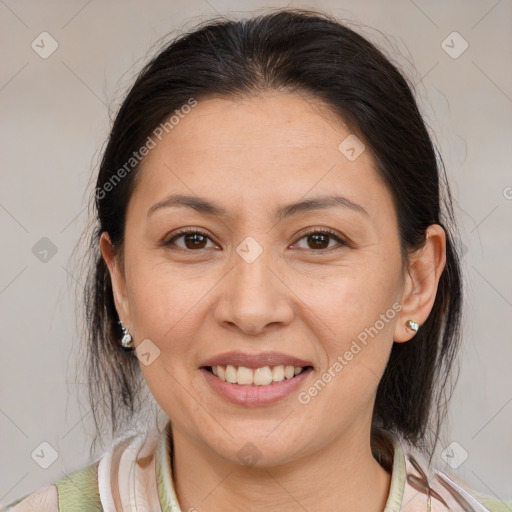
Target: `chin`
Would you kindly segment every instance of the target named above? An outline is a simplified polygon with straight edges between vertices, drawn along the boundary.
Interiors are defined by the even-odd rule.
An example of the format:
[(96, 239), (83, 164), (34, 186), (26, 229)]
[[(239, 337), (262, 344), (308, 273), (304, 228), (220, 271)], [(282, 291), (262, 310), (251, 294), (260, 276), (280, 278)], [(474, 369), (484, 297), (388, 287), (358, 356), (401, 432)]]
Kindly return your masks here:
[(272, 430), (256, 431), (251, 436), (251, 431), (246, 430), (243, 437), (224, 439), (228, 443), (223, 446), (216, 445), (210, 447), (222, 457), (228, 460), (232, 463), (245, 467), (263, 468), (274, 467), (283, 464), (289, 463), (296, 459), (300, 449), (290, 436), (286, 436), (274, 434), (266, 435)]

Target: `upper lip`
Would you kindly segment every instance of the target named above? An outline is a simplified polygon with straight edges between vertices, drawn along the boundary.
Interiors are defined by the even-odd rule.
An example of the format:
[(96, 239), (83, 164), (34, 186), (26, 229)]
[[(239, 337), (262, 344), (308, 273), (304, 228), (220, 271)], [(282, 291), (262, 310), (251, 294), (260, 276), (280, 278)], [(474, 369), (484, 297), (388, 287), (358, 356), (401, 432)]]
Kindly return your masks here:
[(276, 352), (268, 352), (257, 354), (251, 354), (238, 351), (225, 353), (214, 356), (201, 363), (200, 367), (214, 366), (223, 365), (241, 366), (254, 369), (266, 366), (275, 366), (279, 365), (301, 367), (312, 366), (312, 363), (294, 356)]

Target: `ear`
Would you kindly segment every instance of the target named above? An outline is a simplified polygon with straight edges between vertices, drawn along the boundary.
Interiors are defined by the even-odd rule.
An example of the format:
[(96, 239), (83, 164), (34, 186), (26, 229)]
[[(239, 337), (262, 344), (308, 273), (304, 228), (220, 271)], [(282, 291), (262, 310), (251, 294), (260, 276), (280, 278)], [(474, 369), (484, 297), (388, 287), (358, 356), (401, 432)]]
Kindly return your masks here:
[(440, 278), (446, 264), (446, 237), (444, 229), (439, 224), (432, 224), (427, 228), (425, 245), (409, 256), (409, 267), (406, 273), (400, 301), (402, 305), (395, 328), (394, 341), (399, 343), (409, 341), (416, 332), (406, 325), (407, 320), (413, 320), (421, 326), (427, 319), (432, 309), (435, 299)]
[(122, 322), (127, 327), (131, 324), (130, 319), (130, 314), (128, 302), (124, 272), (120, 265), (118, 260), (114, 254), (113, 245), (107, 232), (102, 232), (100, 239), (100, 248), (104, 259), (109, 270), (112, 284), (113, 295), (116, 308), (119, 318)]

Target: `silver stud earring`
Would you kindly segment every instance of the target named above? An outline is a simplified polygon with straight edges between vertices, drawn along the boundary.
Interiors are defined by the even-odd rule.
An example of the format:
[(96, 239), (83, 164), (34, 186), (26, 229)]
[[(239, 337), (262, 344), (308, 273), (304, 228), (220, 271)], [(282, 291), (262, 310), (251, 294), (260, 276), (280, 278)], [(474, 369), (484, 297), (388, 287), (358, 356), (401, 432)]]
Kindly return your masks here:
[(408, 320), (406, 323), (407, 326), (412, 330), (416, 332), (417, 332), (419, 328), (419, 324), (416, 321), (412, 320)]
[(127, 328), (122, 325), (121, 321), (118, 322), (121, 327), (122, 333), (123, 334), (120, 343), (120, 348), (125, 351), (130, 352), (134, 350), (134, 348), (132, 344), (133, 340)]

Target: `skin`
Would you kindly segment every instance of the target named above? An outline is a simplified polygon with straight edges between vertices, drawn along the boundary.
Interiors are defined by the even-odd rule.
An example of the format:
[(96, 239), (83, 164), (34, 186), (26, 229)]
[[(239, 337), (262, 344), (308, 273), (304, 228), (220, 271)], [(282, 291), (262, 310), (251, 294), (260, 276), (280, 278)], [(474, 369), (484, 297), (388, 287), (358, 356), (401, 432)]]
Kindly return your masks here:
[[(408, 342), (415, 334), (405, 325), (409, 318), (423, 325), (433, 306), (439, 279), (445, 264), (445, 232), (439, 225), (429, 226), (425, 247), (410, 255), (408, 268), (402, 267), (396, 214), (389, 191), (376, 171), (369, 147), (354, 161), (349, 161), (337, 147), (351, 132), (328, 107), (310, 96), (274, 92), (243, 99), (211, 99), (202, 101), (145, 157), (140, 178), (127, 208), (123, 263), (115, 256), (107, 232), (101, 236), (101, 249), (110, 271), (117, 310), (124, 325), (129, 328), (136, 345), (148, 338), (161, 352), (151, 364), (140, 366), (152, 395), (172, 421), (174, 445), (174, 483), (182, 510), (232, 511), (249, 510), (318, 511), (383, 511), (389, 491), (390, 476), (373, 458), (370, 447), (371, 418), (378, 382), (384, 371), (393, 342)], [(315, 368), (299, 391), (305, 391), (344, 354), (363, 329), (371, 326), (398, 301), (402, 308), (307, 406), (298, 402), (296, 392), (274, 404), (263, 407), (247, 407), (229, 403), (212, 390), (198, 366), (208, 357), (238, 349), (251, 353), (278, 351), (310, 361)], [(272, 213), (276, 207), (316, 196), (335, 194), (348, 198), (366, 209), (367, 215), (342, 207), (308, 211), (278, 221)], [(148, 215), (151, 206), (176, 193), (199, 196), (226, 208), (229, 217), (209, 215), (184, 207), (161, 208)], [(324, 254), (304, 233), (307, 228), (332, 229), (351, 244), (346, 246), (327, 236)], [(209, 236), (198, 249), (183, 236), (170, 245), (164, 243), (183, 227), (204, 230)], [(247, 236), (253, 237), (264, 250), (254, 262), (248, 264), (235, 250)], [(245, 466), (236, 453), (250, 441), (257, 447), (260, 457), (253, 466)]]

